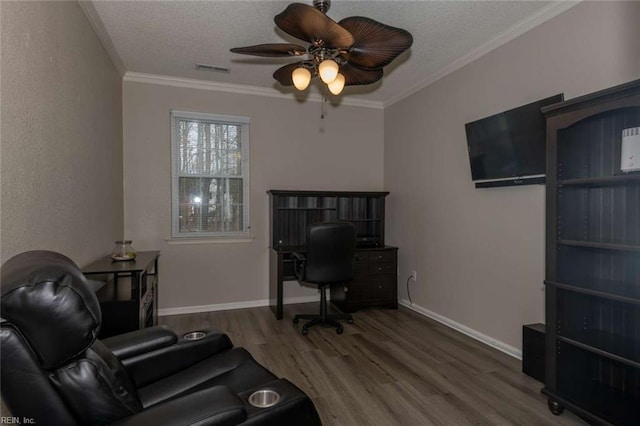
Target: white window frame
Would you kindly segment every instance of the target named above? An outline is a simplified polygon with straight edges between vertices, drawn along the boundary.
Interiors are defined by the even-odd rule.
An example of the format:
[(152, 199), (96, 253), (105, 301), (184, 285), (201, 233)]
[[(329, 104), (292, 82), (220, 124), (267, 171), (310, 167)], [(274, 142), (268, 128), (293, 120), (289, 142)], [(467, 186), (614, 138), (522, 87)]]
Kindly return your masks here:
[[(179, 240), (196, 239), (214, 239), (228, 240), (250, 238), (250, 168), (249, 151), (250, 138), (249, 134), (250, 128), (250, 121), (248, 117), (224, 115), (176, 110), (170, 110), (171, 132), (172, 191), (171, 212), (171, 237)], [(240, 176), (229, 176), (243, 179), (243, 231), (200, 232), (180, 232), (179, 225), (179, 177), (193, 177), (194, 175), (180, 173), (180, 146), (176, 122), (182, 119), (212, 123), (231, 124), (242, 125), (241, 138), (242, 172)], [(221, 177), (213, 174), (200, 177)]]

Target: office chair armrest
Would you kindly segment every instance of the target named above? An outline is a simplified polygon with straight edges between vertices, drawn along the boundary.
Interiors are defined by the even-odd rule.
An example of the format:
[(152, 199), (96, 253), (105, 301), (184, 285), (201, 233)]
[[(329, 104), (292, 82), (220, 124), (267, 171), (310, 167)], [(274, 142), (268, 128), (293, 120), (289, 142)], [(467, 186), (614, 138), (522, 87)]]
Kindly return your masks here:
[(164, 326), (155, 326), (118, 335), (101, 340), (104, 345), (118, 358), (121, 360), (128, 358), (175, 344), (178, 340), (177, 335), (171, 330)]
[(112, 424), (120, 426), (173, 425), (214, 425), (223, 426), (240, 424), (246, 420), (247, 414), (244, 402), (226, 386), (214, 386), (214, 387), (195, 392), (151, 407)]
[(290, 254), (293, 261), (294, 273), (296, 277), (299, 282), (303, 282), (305, 279), (305, 267), (306, 257), (300, 253), (295, 252)]

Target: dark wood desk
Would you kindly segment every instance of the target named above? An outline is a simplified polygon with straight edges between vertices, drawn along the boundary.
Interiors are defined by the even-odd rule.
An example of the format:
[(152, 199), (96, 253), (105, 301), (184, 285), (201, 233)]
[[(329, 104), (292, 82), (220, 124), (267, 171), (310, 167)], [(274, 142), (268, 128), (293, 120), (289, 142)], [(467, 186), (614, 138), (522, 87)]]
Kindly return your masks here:
[(270, 281), (269, 291), (270, 305), (277, 319), (283, 319), (283, 281), (288, 280), (295, 280), (291, 258), (291, 252), (303, 252), (306, 241), (306, 228), (313, 223), (339, 221), (347, 221), (353, 223), (356, 229), (356, 245), (361, 248), (357, 249), (355, 264), (355, 279), (348, 285), (331, 288), (331, 301), (347, 313), (365, 306), (382, 306), (397, 307), (397, 248), (385, 246), (385, 197), (390, 193), (382, 191), (326, 191), (280, 190), (268, 190), (270, 205), (270, 253), (269, 257)]
[(103, 338), (151, 326), (157, 325), (158, 287), (158, 265), (159, 251), (137, 252), (135, 260), (125, 261), (114, 261), (108, 256), (101, 258), (82, 269), (83, 274), (91, 280), (101, 305), (103, 320), (100, 337)]
[[(384, 247), (362, 248), (356, 249), (354, 269), (354, 279), (343, 286), (334, 286), (331, 290), (331, 302), (345, 312), (352, 312), (358, 309), (369, 306), (380, 306), (392, 308), (397, 308), (397, 247), (385, 246)], [(270, 307), (278, 320), (283, 319), (284, 281), (296, 280), (290, 253), (297, 252), (304, 252), (304, 247), (290, 247), (283, 249), (270, 249), (270, 284), (269, 291)]]

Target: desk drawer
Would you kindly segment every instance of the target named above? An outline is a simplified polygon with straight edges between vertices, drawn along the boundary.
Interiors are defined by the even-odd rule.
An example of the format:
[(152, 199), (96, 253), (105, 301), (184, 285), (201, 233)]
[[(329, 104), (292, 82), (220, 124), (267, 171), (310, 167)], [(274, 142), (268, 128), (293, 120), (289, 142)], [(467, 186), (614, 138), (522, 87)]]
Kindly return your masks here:
[(396, 252), (391, 250), (378, 250), (372, 251), (366, 250), (368, 251), (356, 251), (354, 258), (355, 262), (359, 262), (362, 261), (374, 263), (383, 262), (396, 262)]
[(396, 252), (394, 251), (384, 250), (386, 251), (372, 251), (367, 253), (368, 260), (372, 263), (395, 263), (396, 259)]
[(397, 308), (397, 249), (393, 247), (386, 248), (362, 249), (356, 251), (354, 261), (354, 279), (345, 285), (331, 287), (331, 301), (339, 308), (346, 312), (353, 312), (365, 307), (376, 307)]
[(396, 291), (396, 281), (392, 279), (386, 278), (378, 279), (374, 278), (366, 282), (354, 282), (347, 285), (349, 299), (353, 301), (384, 300), (395, 299)]
[(370, 263), (369, 268), (369, 275), (387, 275), (396, 274), (396, 263)]

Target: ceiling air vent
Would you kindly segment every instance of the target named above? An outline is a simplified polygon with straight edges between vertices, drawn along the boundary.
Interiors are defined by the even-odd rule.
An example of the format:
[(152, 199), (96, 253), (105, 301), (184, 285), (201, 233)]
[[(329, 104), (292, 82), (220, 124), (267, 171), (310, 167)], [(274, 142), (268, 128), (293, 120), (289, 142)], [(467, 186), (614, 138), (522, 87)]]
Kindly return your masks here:
[(230, 73), (230, 69), (228, 68), (211, 65), (205, 64), (196, 64), (196, 68), (197, 70), (214, 72), (225, 73)]

